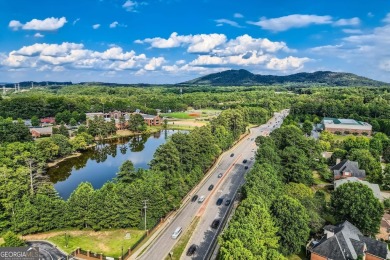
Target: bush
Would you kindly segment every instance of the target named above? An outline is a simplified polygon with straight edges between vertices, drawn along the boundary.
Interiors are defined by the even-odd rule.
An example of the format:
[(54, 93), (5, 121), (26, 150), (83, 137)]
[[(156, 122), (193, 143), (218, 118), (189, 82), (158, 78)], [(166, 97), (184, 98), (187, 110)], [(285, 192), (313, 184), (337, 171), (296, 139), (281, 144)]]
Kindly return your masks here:
[(355, 136), (359, 135), (359, 133), (355, 132), (353, 133), (351, 133)]
[(335, 131), (336, 136), (337, 135), (341, 135), (342, 133), (339, 131)]
[(364, 136), (368, 136), (368, 133), (366, 132), (362, 132), (363, 137)]
[(344, 131), (345, 136), (346, 135), (349, 135), (350, 133), (350, 131)]

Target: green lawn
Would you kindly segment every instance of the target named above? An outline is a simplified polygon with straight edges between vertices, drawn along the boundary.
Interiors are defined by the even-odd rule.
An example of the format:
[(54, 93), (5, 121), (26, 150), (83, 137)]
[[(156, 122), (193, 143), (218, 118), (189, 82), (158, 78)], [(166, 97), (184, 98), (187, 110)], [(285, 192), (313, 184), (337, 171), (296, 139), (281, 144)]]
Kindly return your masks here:
[[(65, 246), (65, 237), (64, 232), (55, 236), (50, 237), (46, 239), (54, 243), (65, 252), (69, 253), (73, 251), (79, 247), (84, 250), (89, 250), (95, 253), (102, 253), (107, 256), (116, 257), (121, 256), (123, 245), (123, 251), (124, 253), (133, 245), (139, 240), (144, 233), (144, 231), (138, 230), (128, 230), (120, 229), (121, 230), (98, 231), (100, 232), (88, 231), (79, 231), (75, 232), (69, 231), (68, 247)], [(125, 239), (126, 232), (130, 232), (131, 238), (129, 239)]]
[(166, 260), (179, 260), (185, 249), (191, 237), (191, 236), (197, 225), (200, 220), (200, 217), (195, 217), (191, 224), (189, 228), (185, 233), (180, 236), (179, 240), (174, 247), (172, 251), (173, 253), (172, 257), (171, 259), (168, 255), (165, 259)]
[(192, 119), (195, 117), (188, 116), (190, 115), (186, 112), (171, 112), (173, 113), (168, 113), (162, 114), (162, 117), (167, 117), (181, 119)]

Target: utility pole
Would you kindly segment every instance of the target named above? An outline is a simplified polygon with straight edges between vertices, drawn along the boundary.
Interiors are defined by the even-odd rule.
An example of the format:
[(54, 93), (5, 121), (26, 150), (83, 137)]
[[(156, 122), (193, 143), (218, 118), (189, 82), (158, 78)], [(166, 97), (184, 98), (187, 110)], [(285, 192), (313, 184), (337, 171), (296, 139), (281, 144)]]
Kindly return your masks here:
[(150, 200), (143, 200), (144, 206), (143, 205), (144, 211), (144, 215), (145, 229), (146, 232), (147, 228), (147, 223), (146, 225), (147, 221), (146, 223), (147, 220), (146, 215), (147, 217), (146, 213), (147, 209), (147, 202)]

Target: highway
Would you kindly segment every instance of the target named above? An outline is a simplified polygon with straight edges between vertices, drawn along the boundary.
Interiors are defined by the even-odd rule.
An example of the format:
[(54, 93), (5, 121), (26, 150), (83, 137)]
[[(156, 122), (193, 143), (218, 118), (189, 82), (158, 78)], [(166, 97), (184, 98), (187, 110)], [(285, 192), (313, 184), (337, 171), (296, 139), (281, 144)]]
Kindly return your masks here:
[[(183, 235), (195, 216), (200, 216), (200, 221), (183, 254), (182, 259), (203, 259), (210, 248), (211, 242), (216, 238), (218, 229), (212, 229), (210, 226), (214, 219), (222, 219), (226, 214), (227, 206), (225, 206), (226, 199), (233, 199), (233, 196), (244, 181), (244, 174), (250, 169), (254, 162), (255, 153), (257, 149), (255, 142), (256, 137), (260, 135), (266, 135), (282, 123), (282, 113), (276, 113), (266, 124), (252, 129), (250, 133), (245, 139), (241, 141), (221, 158), (218, 165), (204, 183), (194, 194), (201, 196), (205, 196), (205, 200), (201, 204), (197, 201), (193, 202), (189, 201), (169, 224), (161, 233), (138, 259), (153, 260), (164, 259), (168, 256), (175, 244), (181, 238), (173, 239), (171, 236), (177, 227), (181, 227), (183, 230), (181, 235)], [(196, 244), (198, 248), (192, 258), (185, 256), (187, 249), (192, 244)], [(225, 198), (221, 206), (217, 206), (216, 202), (219, 197)], [(214, 185), (213, 190), (209, 190), (210, 185)], [(221, 173), (223, 174), (220, 179), (217, 175)], [(246, 159), (246, 163), (242, 162)], [(249, 169), (245, 169), (247, 165)]]

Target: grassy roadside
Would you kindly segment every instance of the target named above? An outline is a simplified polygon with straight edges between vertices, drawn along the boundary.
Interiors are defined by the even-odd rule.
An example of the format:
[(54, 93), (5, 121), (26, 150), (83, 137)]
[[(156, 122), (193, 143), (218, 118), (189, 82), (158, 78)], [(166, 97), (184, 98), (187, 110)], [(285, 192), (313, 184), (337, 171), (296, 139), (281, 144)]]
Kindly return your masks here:
[(165, 259), (166, 260), (179, 260), (185, 249), (192, 235), (192, 234), (200, 220), (200, 217), (195, 217), (191, 224), (190, 225), (187, 231), (181, 236), (179, 240), (174, 247), (172, 251), (173, 253), (172, 257), (171, 259), (168, 255)]
[[(122, 245), (124, 253), (141, 238), (144, 233), (144, 230), (124, 229), (117, 229), (115, 230), (97, 231), (97, 232), (89, 230), (81, 230), (55, 231), (31, 235), (25, 236), (24, 239), (31, 240), (47, 240), (57, 245), (62, 250), (67, 253), (70, 253), (79, 247), (84, 250), (89, 250), (95, 253), (102, 253), (105, 255), (113, 257), (119, 257), (122, 253)], [(125, 238), (126, 233), (130, 233), (130, 239)], [(67, 234), (67, 240), (65, 237), (65, 231)]]

